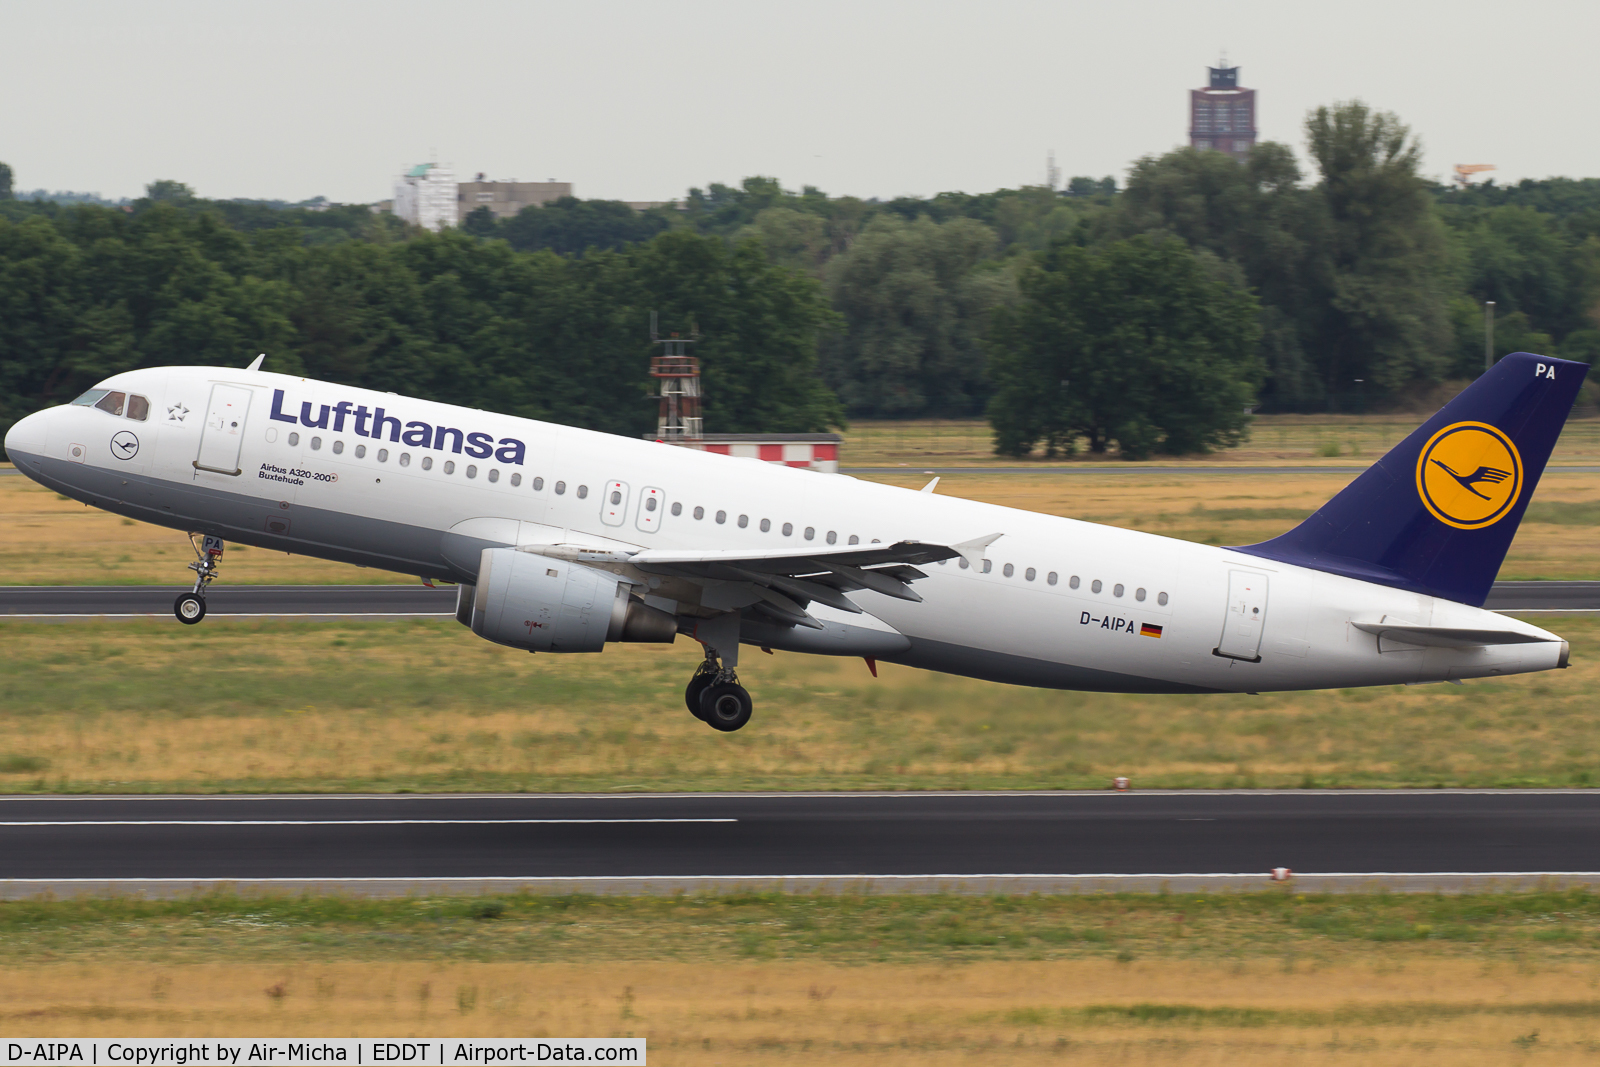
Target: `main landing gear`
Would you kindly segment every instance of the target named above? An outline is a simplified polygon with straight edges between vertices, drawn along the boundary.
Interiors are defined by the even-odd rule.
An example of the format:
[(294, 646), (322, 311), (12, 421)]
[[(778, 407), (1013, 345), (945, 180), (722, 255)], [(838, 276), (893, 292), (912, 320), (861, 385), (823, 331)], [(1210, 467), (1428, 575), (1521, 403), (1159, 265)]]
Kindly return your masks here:
[(202, 541), (196, 543), (196, 534), (190, 533), (190, 539), (199, 559), (187, 566), (198, 574), (192, 591), (181, 595), (174, 601), (174, 614), (180, 622), (189, 625), (197, 624), (206, 616), (205, 596), (207, 587), (217, 576), (219, 562), (226, 545), (221, 538), (205, 535)]
[(707, 646), (707, 657), (691, 678), (685, 693), (686, 704), (693, 715), (719, 731), (730, 732), (738, 730), (749, 721), (753, 710), (753, 702), (747, 690), (739, 684), (735, 670), (722, 666), (713, 649)]

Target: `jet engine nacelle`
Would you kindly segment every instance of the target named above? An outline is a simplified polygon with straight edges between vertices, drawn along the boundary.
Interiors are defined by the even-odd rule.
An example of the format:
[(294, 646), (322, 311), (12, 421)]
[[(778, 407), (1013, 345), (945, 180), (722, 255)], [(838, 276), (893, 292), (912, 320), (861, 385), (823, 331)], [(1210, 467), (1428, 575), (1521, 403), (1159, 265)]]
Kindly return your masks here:
[(475, 634), (493, 642), (537, 652), (599, 652), (607, 641), (673, 642), (677, 629), (675, 617), (631, 597), (631, 587), (616, 576), (588, 566), (506, 548), (483, 549), (476, 586), (472, 592), (469, 625)]

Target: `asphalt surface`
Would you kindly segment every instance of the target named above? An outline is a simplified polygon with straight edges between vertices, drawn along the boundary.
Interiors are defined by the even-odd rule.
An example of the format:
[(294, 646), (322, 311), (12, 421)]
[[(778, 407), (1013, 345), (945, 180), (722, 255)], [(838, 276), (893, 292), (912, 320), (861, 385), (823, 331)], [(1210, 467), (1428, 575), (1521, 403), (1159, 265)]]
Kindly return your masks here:
[[(429, 588), (420, 584), (343, 586), (333, 585), (294, 586), (230, 585), (218, 581), (207, 593), (207, 616), (321, 616), (337, 618), (379, 617), (388, 618), (454, 614), (457, 594), (455, 587)], [(192, 586), (83, 586), (79, 587), (17, 586), (0, 587), (0, 616), (57, 617), (135, 617), (172, 615), (174, 600)]]
[[(213, 584), (207, 598), (208, 616), (322, 617), (333, 618), (397, 618), (453, 614), (457, 592), (451, 587), (432, 589), (420, 585), (312, 586), (246, 586)], [(170, 616), (174, 599), (188, 586), (126, 586), (84, 587), (0, 586), (0, 617), (58, 618)], [(1600, 582), (1496, 582), (1485, 607), (1499, 611), (1563, 612), (1600, 610)]]
[(737, 883), (785, 877), (817, 880), (984, 879), (1242, 877), (1260, 883), (1274, 866), (1294, 869), (1297, 877), (1400, 878), (1438, 874), (1478, 880), (1565, 875), (1575, 879), (1600, 869), (1600, 791), (1303, 791), (1285, 792), (629, 795), (623, 796), (327, 796), (148, 798), (11, 798), (0, 800), (0, 877), (12, 896), (32, 885), (151, 880), (197, 883), (296, 880), (326, 884), (446, 882), (511, 884), (565, 879), (614, 884), (645, 879)]

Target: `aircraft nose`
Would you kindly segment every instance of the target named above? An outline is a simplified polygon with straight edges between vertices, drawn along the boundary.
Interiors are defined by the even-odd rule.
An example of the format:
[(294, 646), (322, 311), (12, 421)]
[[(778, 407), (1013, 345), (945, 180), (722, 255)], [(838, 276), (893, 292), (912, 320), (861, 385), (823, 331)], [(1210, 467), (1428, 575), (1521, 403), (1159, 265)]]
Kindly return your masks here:
[(4, 444), (7, 455), (15, 464), (23, 455), (34, 456), (42, 456), (46, 450), (47, 433), (46, 422), (48, 411), (39, 411), (25, 417), (12, 425), (6, 434)]

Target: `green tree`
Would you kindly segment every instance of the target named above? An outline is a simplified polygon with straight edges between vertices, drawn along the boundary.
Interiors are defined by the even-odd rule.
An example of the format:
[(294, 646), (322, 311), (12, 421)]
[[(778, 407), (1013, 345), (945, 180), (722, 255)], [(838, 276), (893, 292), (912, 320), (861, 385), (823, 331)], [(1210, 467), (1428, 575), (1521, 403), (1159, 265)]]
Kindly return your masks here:
[(1020, 304), (996, 309), (990, 348), (995, 392), (988, 410), (998, 453), (1024, 456), (1042, 442), (1049, 455), (1073, 451), (1078, 437), (1086, 438), (1091, 452), (1104, 452), (1113, 442), (1127, 459), (1143, 459), (1153, 452), (1186, 453), (1235, 444), (1244, 436), (1259, 374), (1257, 304), (1250, 292), (1215, 275), (1180, 240), (1139, 237), (1089, 249), (1060, 243), (1023, 272)]
[(12, 200), (14, 195), (13, 190), (14, 177), (12, 168), (4, 163), (0, 163), (0, 200)]
[(843, 328), (830, 337), (823, 350), (823, 374), (851, 414), (870, 417), (963, 416), (980, 412), (988, 395), (982, 339), (992, 309), (1015, 297), (1015, 282), (1009, 270), (981, 267), (998, 250), (994, 230), (971, 219), (957, 218), (940, 224), (925, 216), (912, 223), (887, 215), (874, 219), (846, 253), (831, 261), (827, 274), (833, 307), (843, 319)]
[(500, 224), (498, 235), (506, 238), (512, 247), (520, 251), (548, 250), (564, 255), (579, 255), (589, 249), (620, 249), (628, 245), (648, 240), (668, 228), (668, 221), (658, 212), (637, 212), (620, 201), (586, 200), (563, 197), (546, 205), (528, 207)]
[(167, 202), (183, 202), (195, 200), (195, 196), (191, 187), (184, 183), (173, 180), (157, 180), (146, 186), (146, 199), (156, 203)]
[(1317, 190), (1327, 227), (1316, 247), (1317, 304), (1325, 309), (1312, 334), (1311, 357), (1329, 394), (1350, 392), (1356, 379), (1375, 384), (1379, 391), (1392, 395), (1410, 383), (1438, 381), (1449, 368), (1453, 339), (1448, 308), (1452, 288), (1444, 228), (1434, 212), (1426, 184), (1419, 176), (1420, 144), (1392, 113), (1373, 111), (1359, 101), (1314, 109), (1304, 123), (1309, 147), (1322, 178)]
[(1311, 365), (1306, 349), (1315, 344), (1315, 326), (1321, 317), (1313, 251), (1326, 229), (1316, 191), (1300, 187), (1301, 173), (1288, 147), (1268, 141), (1255, 146), (1244, 165), (1224, 153), (1186, 149), (1136, 161), (1114, 215), (1106, 217), (1105, 228), (1117, 235), (1173, 236), (1238, 266), (1262, 302), (1260, 355), (1265, 369), (1262, 398), (1281, 410), (1320, 407), (1323, 385)]

